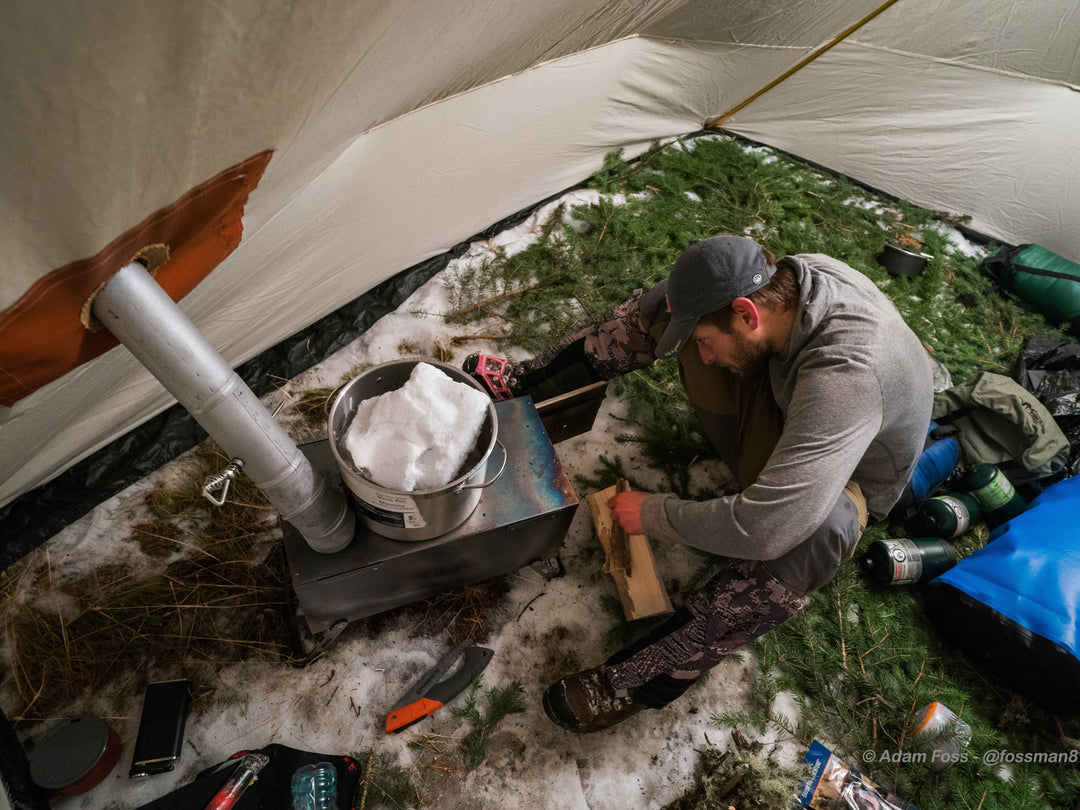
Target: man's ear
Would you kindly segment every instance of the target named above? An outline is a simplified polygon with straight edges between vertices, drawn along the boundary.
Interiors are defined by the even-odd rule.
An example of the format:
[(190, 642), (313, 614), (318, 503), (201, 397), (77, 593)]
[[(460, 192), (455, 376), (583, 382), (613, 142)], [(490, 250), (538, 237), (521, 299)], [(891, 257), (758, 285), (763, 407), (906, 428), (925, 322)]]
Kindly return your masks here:
[(749, 299), (744, 297), (734, 299), (731, 306), (735, 313), (737, 318), (744, 322), (751, 330), (756, 330), (759, 326), (761, 322), (761, 314), (759, 309), (754, 302)]

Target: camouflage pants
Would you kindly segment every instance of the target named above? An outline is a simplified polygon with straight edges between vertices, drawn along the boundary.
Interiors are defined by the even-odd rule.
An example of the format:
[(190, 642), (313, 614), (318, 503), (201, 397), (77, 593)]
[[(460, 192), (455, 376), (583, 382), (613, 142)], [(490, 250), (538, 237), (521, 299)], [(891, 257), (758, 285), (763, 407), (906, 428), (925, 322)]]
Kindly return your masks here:
[[(730, 560), (726, 568), (687, 600), (684, 606), (646, 637), (610, 658), (603, 668), (615, 689), (634, 688), (636, 698), (657, 709), (675, 699), (699, 677), (731, 653), (784, 622), (807, 605), (808, 597), (798, 595), (772, 576), (762, 563), (751, 560)], [(679, 353), (680, 372), (688, 398), (701, 418), (704, 430), (742, 483), (753, 482), (770, 455), (780, 433), (781, 419), (766, 378), (746, 383), (725, 369), (704, 365), (693, 343)], [(559, 368), (589, 366), (594, 378), (607, 379), (654, 363), (655, 347), (667, 324), (666, 281), (624, 303), (602, 320), (583, 329), (520, 366), (535, 381)]]
[(520, 374), (524, 377), (544, 372), (554, 364), (558, 365), (560, 356), (572, 351), (588, 364), (598, 379), (607, 380), (621, 374), (652, 365), (655, 360), (655, 343), (641, 322), (639, 303), (642, 296), (638, 294), (622, 304), (599, 321), (584, 328), (549, 347), (534, 357), (519, 363)]
[(810, 597), (796, 595), (771, 575), (760, 562), (749, 560), (732, 560), (727, 567), (687, 600), (683, 608), (646, 638), (612, 657), (604, 666), (605, 673), (616, 689), (632, 688), (646, 692), (642, 696), (647, 703), (663, 705), (676, 697), (697, 678), (732, 652), (781, 624), (805, 607)]

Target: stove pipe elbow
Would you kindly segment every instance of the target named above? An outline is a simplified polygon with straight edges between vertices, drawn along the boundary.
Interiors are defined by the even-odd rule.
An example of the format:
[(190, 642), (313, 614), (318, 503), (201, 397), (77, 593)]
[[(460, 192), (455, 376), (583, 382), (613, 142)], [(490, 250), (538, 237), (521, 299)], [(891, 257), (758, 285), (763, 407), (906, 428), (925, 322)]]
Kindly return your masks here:
[(207, 341), (141, 264), (131, 262), (110, 279), (92, 300), (91, 313), (140, 361), (213, 437), (231, 458), (241, 458), (244, 471), (280, 513), (301, 534), (312, 549), (323, 554), (341, 551), (352, 541), (356, 521), (344, 493), (327, 483), (249, 388)]

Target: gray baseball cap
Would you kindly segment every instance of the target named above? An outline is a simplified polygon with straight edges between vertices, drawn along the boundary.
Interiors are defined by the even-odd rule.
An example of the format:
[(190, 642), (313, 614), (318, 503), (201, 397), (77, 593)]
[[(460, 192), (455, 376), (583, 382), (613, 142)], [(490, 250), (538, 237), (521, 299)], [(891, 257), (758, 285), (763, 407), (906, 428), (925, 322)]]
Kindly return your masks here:
[(671, 320), (657, 346), (657, 357), (666, 357), (676, 353), (684, 346), (702, 316), (729, 306), (737, 298), (747, 296), (767, 284), (775, 269), (766, 264), (760, 245), (752, 239), (728, 234), (722, 234), (692, 243), (676, 261), (669, 278), (667, 295), (671, 313)]

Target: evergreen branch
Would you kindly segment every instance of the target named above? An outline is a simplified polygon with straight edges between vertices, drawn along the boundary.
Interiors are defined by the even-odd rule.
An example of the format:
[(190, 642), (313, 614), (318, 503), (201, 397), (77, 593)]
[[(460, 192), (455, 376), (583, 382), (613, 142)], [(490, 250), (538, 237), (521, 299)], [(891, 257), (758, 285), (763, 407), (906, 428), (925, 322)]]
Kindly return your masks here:
[(449, 322), (460, 319), (475, 311), (486, 307), (520, 293), (538, 286), (537, 284), (532, 284), (505, 291), (496, 295), (469, 305), (458, 309), (446, 315), (445, 319)]
[(486, 692), (487, 711), (482, 714), (477, 706), (477, 699), (480, 689), (482, 675), (478, 675), (474, 680), (464, 706), (451, 708), (453, 715), (468, 720), (471, 728), (462, 741), (468, 767), (476, 768), (486, 760), (490, 736), (496, 725), (511, 714), (521, 713), (525, 711), (524, 690), (520, 682), (514, 681), (504, 688), (495, 687)]
[(364, 775), (358, 782), (351, 798), (350, 807), (355, 807), (359, 810), (365, 810), (369, 798), (374, 806), (388, 805), (401, 808), (416, 806), (422, 802), (418, 788), (408, 771), (403, 768), (387, 766), (381, 755), (377, 755), (372, 748), (362, 753), (352, 757), (358, 762), (366, 761)]

